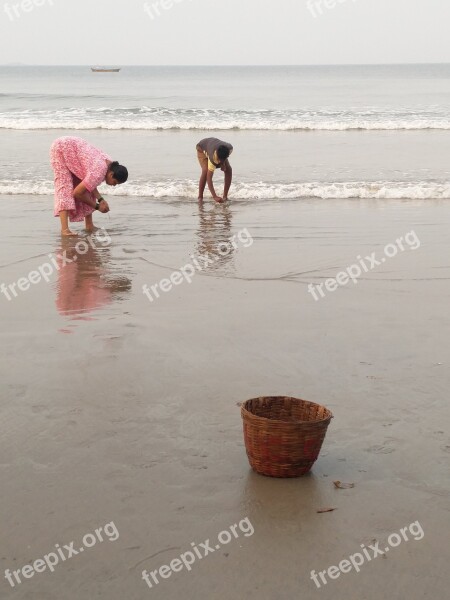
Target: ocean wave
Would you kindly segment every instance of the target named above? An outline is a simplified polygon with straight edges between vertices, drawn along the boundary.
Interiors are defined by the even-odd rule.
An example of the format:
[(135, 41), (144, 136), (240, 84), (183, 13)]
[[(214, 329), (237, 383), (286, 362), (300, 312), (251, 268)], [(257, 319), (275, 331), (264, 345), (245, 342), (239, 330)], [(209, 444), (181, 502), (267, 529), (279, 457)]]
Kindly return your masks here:
[(423, 111), (408, 109), (393, 111), (375, 109), (362, 111), (358, 110), (339, 111), (325, 110), (244, 110), (151, 108), (146, 106), (131, 108), (78, 108), (51, 110), (16, 110), (0, 113), (0, 129), (29, 130), (50, 130), (54, 129), (81, 130), (103, 129), (108, 130), (255, 130), (278, 131), (302, 131), (397, 130), (450, 129), (450, 113), (439, 109)]
[[(232, 198), (236, 200), (309, 199), (405, 199), (450, 199), (450, 184), (446, 183), (424, 182), (383, 182), (347, 182), (329, 183), (325, 182), (277, 183), (260, 182), (248, 183), (237, 183), (233, 185)], [(193, 180), (166, 180), (164, 181), (145, 181), (125, 184), (115, 189), (103, 187), (104, 193), (113, 196), (137, 197), (158, 199), (169, 198), (179, 198), (196, 199), (198, 194), (198, 182)], [(53, 195), (53, 181), (45, 180), (0, 180), (0, 195)]]

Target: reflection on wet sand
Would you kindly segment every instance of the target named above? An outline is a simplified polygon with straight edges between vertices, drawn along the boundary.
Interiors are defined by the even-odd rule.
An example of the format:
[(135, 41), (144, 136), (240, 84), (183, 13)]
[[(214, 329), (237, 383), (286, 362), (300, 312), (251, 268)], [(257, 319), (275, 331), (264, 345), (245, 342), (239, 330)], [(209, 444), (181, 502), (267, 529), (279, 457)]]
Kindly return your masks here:
[[(229, 243), (232, 236), (232, 213), (228, 205), (218, 205), (220, 204), (206, 205), (200, 202), (199, 207), (199, 226), (196, 233), (197, 238), (196, 245), (196, 253), (198, 256), (208, 255), (215, 258), (215, 262), (202, 270), (207, 270), (211, 273), (223, 269), (227, 272), (231, 272), (234, 267), (234, 257), (236, 248)], [(225, 253), (221, 249), (228, 245), (229, 250)]]
[(122, 295), (130, 290), (132, 286), (131, 280), (122, 275), (113, 277), (111, 263), (111, 249), (104, 244), (108, 242), (103, 238), (96, 239), (95, 235), (89, 238), (62, 238), (60, 247), (55, 253), (58, 258), (58, 279), (56, 285), (56, 305), (58, 312), (62, 315), (80, 319), (86, 317), (88, 313), (106, 306), (114, 301), (120, 300)]

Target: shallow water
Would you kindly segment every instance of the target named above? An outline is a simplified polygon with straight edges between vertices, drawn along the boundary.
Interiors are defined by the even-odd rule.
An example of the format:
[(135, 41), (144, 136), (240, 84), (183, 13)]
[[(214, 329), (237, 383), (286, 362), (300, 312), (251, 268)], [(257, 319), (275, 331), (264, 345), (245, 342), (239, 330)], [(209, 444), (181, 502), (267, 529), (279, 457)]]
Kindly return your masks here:
[(122, 73), (98, 75), (83, 67), (50, 68), (46, 67), (0, 68), (0, 194), (50, 194), (53, 187), (48, 155), (49, 147), (56, 136), (81, 135), (127, 165), (130, 171), (130, 182), (116, 193), (151, 198), (196, 197), (199, 172), (194, 145), (203, 137), (214, 135), (230, 141), (236, 147), (232, 157), (235, 181), (232, 193), (235, 199), (248, 200), (304, 198), (450, 198), (449, 165), (450, 90), (449, 65), (379, 67), (155, 68), (124, 68)]

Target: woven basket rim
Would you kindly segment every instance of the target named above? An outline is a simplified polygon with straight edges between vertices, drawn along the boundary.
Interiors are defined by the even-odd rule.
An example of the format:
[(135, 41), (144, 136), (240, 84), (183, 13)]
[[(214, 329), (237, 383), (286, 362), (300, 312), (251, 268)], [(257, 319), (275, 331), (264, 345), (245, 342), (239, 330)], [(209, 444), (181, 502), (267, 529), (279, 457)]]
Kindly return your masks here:
[[(251, 419), (258, 420), (262, 422), (268, 422), (276, 424), (291, 425), (309, 424), (324, 423), (334, 418), (334, 416), (330, 410), (323, 405), (311, 401), (289, 396), (282, 396), (261, 396), (249, 399), (242, 403), (241, 410), (241, 414), (243, 419), (248, 415)], [(254, 414), (246, 408), (247, 404), (252, 401), (264, 399), (265, 398), (288, 398), (295, 401), (300, 402), (319, 407), (325, 410), (329, 414), (325, 418), (305, 421), (299, 420), (288, 420), (272, 419)]]

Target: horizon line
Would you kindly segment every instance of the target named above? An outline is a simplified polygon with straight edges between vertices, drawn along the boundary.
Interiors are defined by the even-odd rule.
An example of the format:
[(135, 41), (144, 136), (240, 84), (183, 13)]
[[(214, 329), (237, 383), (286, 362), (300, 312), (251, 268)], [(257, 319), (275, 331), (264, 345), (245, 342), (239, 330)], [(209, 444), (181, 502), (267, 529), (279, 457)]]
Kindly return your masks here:
[[(237, 68), (242, 67), (318, 67), (362, 66), (415, 66), (438, 65), (450, 65), (450, 62), (445, 61), (443, 62), (403, 62), (381, 63), (327, 63), (279, 64), (207, 64), (203, 65), (187, 64), (135, 64), (129, 63), (102, 65), (108, 67), (114, 66), (123, 68), (128, 67), (197, 67), (201, 68), (208, 67), (214, 68), (229, 67)], [(88, 67), (99, 66), (99, 64), (90, 63), (70, 64), (30, 63), (11, 62), (9, 63), (0, 63), (0, 67)]]

